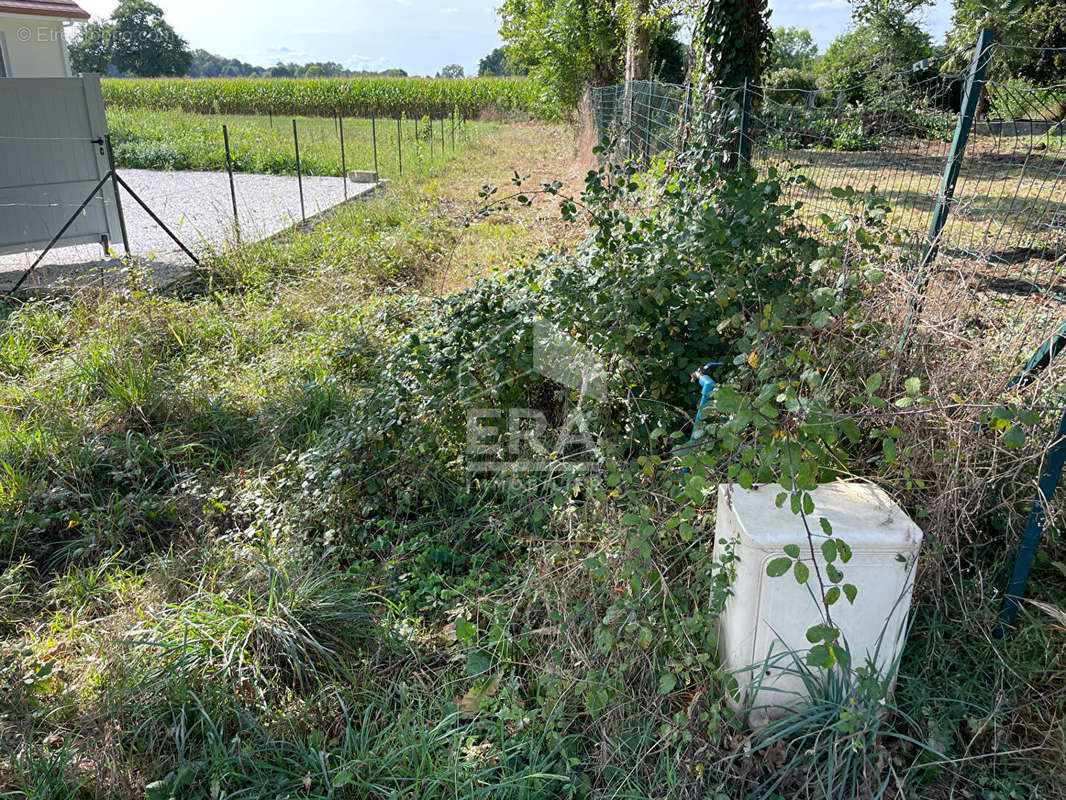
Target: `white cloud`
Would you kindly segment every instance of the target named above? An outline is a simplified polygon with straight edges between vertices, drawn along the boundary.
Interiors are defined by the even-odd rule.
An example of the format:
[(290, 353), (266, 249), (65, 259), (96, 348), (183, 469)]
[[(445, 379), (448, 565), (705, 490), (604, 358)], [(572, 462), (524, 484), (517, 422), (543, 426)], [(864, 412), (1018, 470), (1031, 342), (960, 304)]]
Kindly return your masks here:
[(446, 8), (440, 9), (440, 13), (445, 14), (454, 14), (459, 12), (459, 9), (454, 7), (450, 7)]

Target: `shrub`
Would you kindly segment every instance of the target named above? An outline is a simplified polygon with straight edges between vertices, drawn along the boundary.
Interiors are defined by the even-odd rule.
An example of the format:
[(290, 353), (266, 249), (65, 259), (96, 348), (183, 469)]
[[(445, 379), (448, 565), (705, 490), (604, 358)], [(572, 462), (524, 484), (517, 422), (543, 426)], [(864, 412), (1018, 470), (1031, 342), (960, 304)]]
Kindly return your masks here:
[(812, 97), (816, 96), (818, 89), (817, 78), (814, 73), (804, 70), (789, 68), (783, 68), (770, 73), (764, 83), (765, 94), (768, 99), (780, 104), (804, 106), (811, 103)]

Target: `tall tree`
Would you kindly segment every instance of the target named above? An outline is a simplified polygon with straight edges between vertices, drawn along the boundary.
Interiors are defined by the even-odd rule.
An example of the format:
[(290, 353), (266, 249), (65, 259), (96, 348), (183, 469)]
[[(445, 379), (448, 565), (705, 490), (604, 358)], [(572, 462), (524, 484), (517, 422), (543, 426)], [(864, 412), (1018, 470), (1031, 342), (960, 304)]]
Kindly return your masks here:
[(809, 30), (790, 27), (776, 27), (773, 32), (773, 43), (768, 70), (790, 69), (809, 70), (813, 68), (818, 54), (818, 48)]
[[(971, 46), (976, 39), (980, 29), (987, 27), (995, 31), (997, 42), (1006, 46), (998, 50), (990, 65), (991, 75), (998, 80), (1023, 80), (1038, 85), (1061, 84), (1066, 78), (1066, 5), (1060, 0), (956, 0), (953, 29), (948, 38), (949, 49), (961, 51)], [(964, 57), (954, 59), (961, 64)]]
[(613, 0), (504, 0), (499, 10), (501, 21), (500, 33), (514, 62), (529, 69), (530, 76), (541, 86), (547, 104), (570, 106), (576, 105), (585, 84), (608, 85), (616, 82), (620, 77), (626, 35), (624, 23)]
[(108, 21), (92, 21), (81, 27), (70, 48), (72, 69), (81, 72), (107, 72), (109, 64), (121, 72), (143, 77), (182, 76), (188, 73), (193, 63), (193, 55), (186, 43), (164, 19), (162, 8), (146, 0), (122, 0)]
[(111, 60), (110, 26), (102, 21), (94, 20), (81, 25), (69, 45), (69, 52), (71, 68), (74, 73), (85, 73), (106, 74)]
[(626, 20), (626, 46), (625, 77), (626, 81), (637, 80), (645, 80), (649, 78), (652, 22), (650, 18), (650, 0), (633, 0), (625, 4), (623, 10)]
[(111, 44), (112, 48), (111, 59), (115, 67), (121, 71), (144, 77), (179, 76), (186, 75), (192, 63), (192, 55), (186, 43), (164, 19), (162, 8), (146, 0), (123, 0), (112, 14)]
[(507, 76), (528, 74), (528, 69), (515, 64), (507, 47), (498, 47), (479, 61), (479, 77)]
[(770, 12), (767, 0), (701, 0), (698, 6), (692, 42), (697, 62), (697, 80), (704, 86), (741, 86), (747, 77), (757, 82), (768, 65), (772, 48), (773, 36), (769, 23)]

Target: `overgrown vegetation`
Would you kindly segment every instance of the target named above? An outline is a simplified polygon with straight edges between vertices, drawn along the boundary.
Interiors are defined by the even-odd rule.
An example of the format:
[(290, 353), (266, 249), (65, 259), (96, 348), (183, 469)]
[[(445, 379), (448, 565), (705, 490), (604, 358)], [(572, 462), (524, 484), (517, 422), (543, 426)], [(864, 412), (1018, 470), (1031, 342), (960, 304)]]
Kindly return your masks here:
[[(889, 209), (876, 195), (838, 190), (845, 212), (805, 226), (780, 198), (792, 176), (721, 169), (722, 146), (713, 136), (644, 174), (627, 165), (593, 169), (578, 196), (551, 179), (483, 189), (477, 206), (462, 211), (414, 189), (344, 212), (310, 233), (217, 256), (194, 280), (174, 290), (26, 301), (5, 310), (0, 542), (4, 688), (0, 782), (9, 796), (235, 797), (867, 797), (886, 786), (935, 798), (958, 788), (989, 799), (1053, 794), (1063, 771), (1062, 632), (1033, 617), (1005, 642), (987, 636), (1009, 531), (1034, 466), (1025, 434), (1046, 431), (1040, 403), (1056, 397), (1049, 382), (1008, 394), (988, 380), (1014, 363), (1003, 341), (963, 352), (943, 347), (948, 331), (922, 330), (906, 360), (892, 362), (901, 286), (883, 229)], [(854, 474), (888, 486), (927, 530), (914, 631), (898, 677), (894, 718), (882, 718), (884, 680), (836, 680), (814, 706), (764, 734), (750, 735), (727, 701), (731, 683), (715, 661), (715, 618), (728, 594), (728, 561), (713, 558), (715, 485), (778, 482), (801, 511), (816, 482)], [(543, 367), (536, 330), (547, 328), (601, 365), (576, 383)], [(450, 295), (435, 291), (474, 243), (500, 242), (512, 257)], [(475, 434), (539, 470), (497, 471), (498, 450), (470, 454), (471, 411), (499, 411), (505, 429)], [(694, 368), (722, 361), (721, 387), (691, 446)], [(536, 259), (511, 237), (557, 201), (565, 224)], [(1034, 588), (1042, 600), (1062, 604), (1061, 541), (1053, 535)], [(529, 430), (507, 425), (511, 409), (546, 423), (547, 452), (531, 450)], [(810, 669), (849, 678), (827, 633)]]

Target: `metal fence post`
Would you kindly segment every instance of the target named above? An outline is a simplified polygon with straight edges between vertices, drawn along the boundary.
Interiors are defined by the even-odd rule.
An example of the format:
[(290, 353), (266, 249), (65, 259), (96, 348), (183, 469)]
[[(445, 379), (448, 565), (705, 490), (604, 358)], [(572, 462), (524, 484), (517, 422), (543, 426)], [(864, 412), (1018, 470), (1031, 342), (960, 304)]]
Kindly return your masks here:
[(918, 266), (919, 274), (919, 283), (915, 297), (911, 301), (897, 350), (898, 355), (902, 355), (906, 348), (907, 340), (913, 321), (922, 311), (922, 300), (928, 288), (927, 268), (936, 259), (940, 245), (940, 239), (948, 218), (957, 182), (960, 175), (963, 155), (973, 124), (979, 99), (984, 88), (988, 63), (991, 57), (991, 47), (994, 41), (994, 31), (986, 28), (979, 35), (964, 92), (962, 106), (944, 172), (929, 231), (926, 248)]
[(372, 122), (372, 138), (373, 146), (374, 168), (375, 175), (378, 175), (378, 154), (376, 134), (376, 117), (372, 114), (371, 120)]
[(451, 147), (454, 154), (455, 148), (455, 138), (456, 116), (456, 112), (454, 108), (453, 108), (451, 116)]
[(430, 153), (430, 161), (432, 162), (434, 155), (434, 144), (433, 123), (433, 119), (431, 113), (428, 117), (429, 123), (429, 131)]
[(401, 177), (403, 173), (402, 144), (402, 117), (398, 116), (396, 121), (397, 123), (397, 136), (398, 152), (399, 174)]
[(751, 143), (750, 136), (752, 99), (751, 80), (746, 77), (744, 81), (742, 92), (740, 128), (737, 152), (739, 167), (750, 162), (750, 155)]
[(1031, 570), (1047, 521), (1047, 510), (1060, 479), (1066, 459), (1066, 413), (1060, 422), (1055, 441), (1046, 455), (1040, 474), (1038, 489), (1022, 539), (1013, 573), (1005, 594), (999, 618), (1000, 629), (997, 634), (1002, 635), (1004, 627), (1013, 627), (1016, 621), (1021, 598), (1025, 594)]
[(653, 101), (656, 83), (650, 81), (646, 82), (648, 99), (646, 116), (645, 151), (645, 168), (650, 167), (651, 152), (652, 144), (652, 125)]
[(442, 115), (440, 122), (441, 136), (441, 148), (442, 158), (444, 157), (445, 151), (445, 120)]
[(300, 157), (297, 124), (295, 117), (292, 122), (298, 182), (302, 220), (306, 223), (306, 213), (304, 195), (302, 181), (302, 170)]
[(222, 128), (223, 133), (226, 165), (228, 176), (233, 211), (235, 235), (238, 243), (241, 241), (241, 235), (235, 186), (228, 131), (228, 126), (224, 124)]
[(348, 180), (346, 166), (345, 142), (344, 138), (343, 117), (338, 114), (338, 128), (340, 137), (340, 141), (342, 165), (342, 175), (344, 194), (344, 199), (348, 200), (348, 188), (347, 184)]

